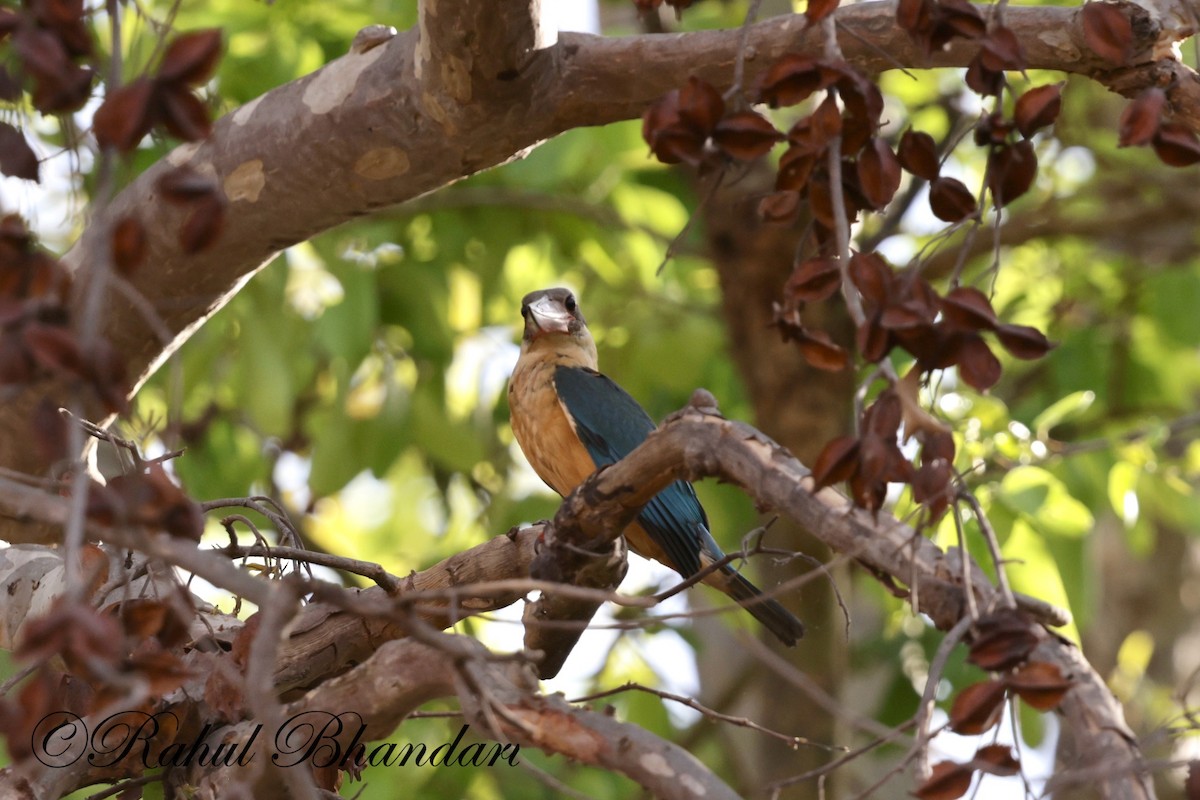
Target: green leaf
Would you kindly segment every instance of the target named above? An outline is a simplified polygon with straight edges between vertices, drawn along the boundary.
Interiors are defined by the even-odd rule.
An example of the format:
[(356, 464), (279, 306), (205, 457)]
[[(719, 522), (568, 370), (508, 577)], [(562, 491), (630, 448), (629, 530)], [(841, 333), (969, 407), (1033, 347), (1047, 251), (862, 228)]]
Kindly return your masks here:
[(257, 483), (261, 489), (268, 475), (268, 463), (262, 454), (261, 441), (253, 432), (225, 417), (218, 417), (207, 429), (204, 438), (188, 448), (184, 455), (173, 462), (179, 475), (191, 494), (198, 498), (209, 499), (250, 495), (252, 486)]
[(239, 344), (239, 375), (235, 378), (241, 402), (258, 431), (266, 435), (283, 436), (290, 430), (296, 390), (290, 368), (292, 360), (288, 358), (286, 338), (280, 336), (277, 327), (264, 317), (248, 316), (242, 322)]
[(342, 300), (326, 309), (314, 322), (316, 340), (330, 355), (344, 359), (352, 367), (357, 365), (370, 351), (380, 322), (376, 273), (353, 266), (349, 266), (333, 271), (343, 289)]
[(1142, 469), (1137, 465), (1128, 461), (1118, 461), (1110, 470), (1108, 475), (1107, 490), (1109, 502), (1117, 516), (1122, 520), (1127, 529), (1137, 522), (1139, 507), (1137, 489)]
[(1040, 746), (1045, 736), (1045, 715), (1022, 702), (1017, 704), (1021, 736), (1025, 744), (1035, 748)]
[(1024, 519), (1037, 529), (1051, 536), (1080, 537), (1088, 533), (1094, 525), (1093, 516), (1087, 507), (1071, 496), (1063, 482), (1042, 467), (1024, 466), (1011, 470), (1002, 480), (997, 499), (1022, 515)]
[(1090, 390), (1081, 390), (1069, 394), (1049, 406), (1033, 419), (1033, 427), (1039, 441), (1049, 439), (1049, 432), (1056, 426), (1066, 421), (1080, 416), (1090, 408), (1096, 399), (1095, 393)]
[[(1072, 608), (1060, 569), (1059, 561), (1048, 545), (1051, 539), (1045, 537), (1032, 525), (1024, 521), (1019, 521), (1013, 525), (1008, 539), (1001, 550), (1004, 559), (1020, 563), (1010, 563), (1006, 569), (1012, 588), (1068, 610)], [(1072, 624), (1056, 629), (1058, 633), (1079, 642), (1079, 634), (1076, 625)], [(1073, 544), (1080, 540), (1058, 540)]]
[(309, 433), (312, 444), (312, 462), (309, 484), (315, 498), (323, 497), (338, 491), (352, 478), (363, 470), (363, 465), (356, 450), (351, 421), (340, 410), (328, 409), (322, 412), (313, 414), (309, 419)]

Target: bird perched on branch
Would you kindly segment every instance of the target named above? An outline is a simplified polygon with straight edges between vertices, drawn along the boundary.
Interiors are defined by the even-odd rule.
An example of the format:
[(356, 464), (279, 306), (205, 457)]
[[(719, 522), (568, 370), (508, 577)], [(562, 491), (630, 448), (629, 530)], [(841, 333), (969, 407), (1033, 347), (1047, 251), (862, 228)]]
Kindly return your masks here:
[[(565, 497), (599, 468), (617, 462), (641, 444), (657, 425), (629, 394), (598, 370), (597, 349), (575, 298), (568, 289), (556, 288), (529, 293), (522, 301), (524, 331), (520, 355), (508, 389), (513, 430), (517, 440), (536, 473), (554, 490)], [(708, 520), (691, 484), (677, 480), (655, 496), (623, 534), (633, 551), (669, 566), (686, 578), (725, 556), (710, 533)], [(703, 582), (724, 592), (743, 606), (782, 642), (790, 647), (804, 634), (803, 624), (778, 603), (766, 597), (728, 564), (704, 577)]]

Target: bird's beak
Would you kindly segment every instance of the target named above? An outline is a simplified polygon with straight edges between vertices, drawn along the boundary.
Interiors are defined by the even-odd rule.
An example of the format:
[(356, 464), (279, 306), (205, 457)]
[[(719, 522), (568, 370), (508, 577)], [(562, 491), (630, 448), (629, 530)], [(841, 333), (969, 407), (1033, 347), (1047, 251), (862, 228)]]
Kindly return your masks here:
[(529, 306), (531, 320), (533, 321), (539, 333), (561, 333), (566, 334), (570, 332), (569, 326), (574, 318), (572, 314), (566, 310), (563, 304), (548, 297), (541, 297)]

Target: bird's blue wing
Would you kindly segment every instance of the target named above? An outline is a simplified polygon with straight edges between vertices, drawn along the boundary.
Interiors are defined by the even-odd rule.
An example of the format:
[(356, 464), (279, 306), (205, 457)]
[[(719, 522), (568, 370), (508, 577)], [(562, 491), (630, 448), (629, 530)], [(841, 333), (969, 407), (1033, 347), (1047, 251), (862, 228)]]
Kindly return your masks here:
[[(578, 435), (598, 468), (617, 462), (638, 447), (657, 426), (637, 401), (608, 377), (587, 368), (560, 366), (555, 371), (555, 384), (559, 398), (574, 421)], [(645, 506), (638, 519), (642, 526), (674, 562), (672, 566), (686, 578), (700, 569), (700, 550), (705, 549), (715, 560), (723, 556), (708, 531), (708, 520), (692, 486), (686, 482), (676, 481), (667, 487)]]

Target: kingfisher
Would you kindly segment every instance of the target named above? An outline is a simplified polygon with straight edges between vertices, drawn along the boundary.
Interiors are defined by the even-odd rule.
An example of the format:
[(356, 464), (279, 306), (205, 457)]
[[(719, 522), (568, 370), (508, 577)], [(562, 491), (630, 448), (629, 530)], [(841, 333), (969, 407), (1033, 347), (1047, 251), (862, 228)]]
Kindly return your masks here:
[[(519, 445), (536, 473), (563, 498), (600, 468), (620, 460), (640, 445), (657, 426), (635, 399), (612, 380), (598, 371), (597, 348), (573, 292), (562, 287), (529, 292), (521, 302), (524, 329), (520, 353), (508, 389), (512, 428)], [(627, 543), (638, 554), (664, 564), (686, 578), (725, 556), (711, 534), (708, 519), (691, 484), (676, 480), (650, 501), (624, 533)], [(792, 646), (804, 635), (804, 624), (777, 602), (765, 596), (729, 564), (708, 574), (703, 580), (741, 604), (785, 645)]]

